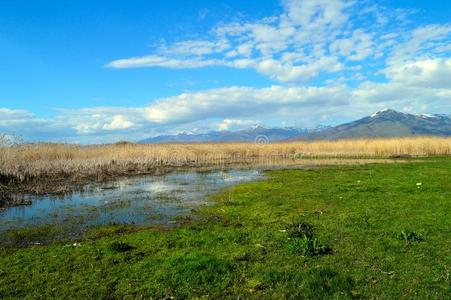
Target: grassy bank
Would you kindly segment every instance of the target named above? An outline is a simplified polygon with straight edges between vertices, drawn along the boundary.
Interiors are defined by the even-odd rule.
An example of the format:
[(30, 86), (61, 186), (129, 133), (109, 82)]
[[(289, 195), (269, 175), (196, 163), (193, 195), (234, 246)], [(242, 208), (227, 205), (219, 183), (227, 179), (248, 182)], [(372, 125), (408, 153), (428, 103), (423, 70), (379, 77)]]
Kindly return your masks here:
[(450, 232), (451, 224), (451, 160), (434, 158), (420, 163), (389, 164), (331, 167), (312, 170), (271, 171), (267, 180), (249, 184), (242, 184), (213, 197), (217, 204), (207, 207), (196, 213), (198, 218), (172, 230), (152, 229), (129, 232), (123, 228), (98, 228), (90, 232), (84, 240), (57, 243), (46, 246), (35, 246), (23, 249), (7, 248), (0, 249), (0, 298), (126, 298), (174, 297), (178, 299), (198, 297), (213, 298), (276, 299), (293, 298), (323, 299), (327, 298), (446, 299), (450, 294), (451, 248)]

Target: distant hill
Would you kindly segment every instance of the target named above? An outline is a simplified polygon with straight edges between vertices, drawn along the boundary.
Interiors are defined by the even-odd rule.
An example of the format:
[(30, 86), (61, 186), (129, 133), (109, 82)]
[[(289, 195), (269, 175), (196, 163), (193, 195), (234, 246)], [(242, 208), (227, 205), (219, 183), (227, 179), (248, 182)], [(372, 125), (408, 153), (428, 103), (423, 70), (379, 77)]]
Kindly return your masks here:
[(164, 135), (146, 139), (141, 141), (141, 143), (158, 143), (181, 142), (232, 142), (230, 141), (244, 142), (255, 141), (258, 137), (263, 136), (269, 141), (280, 141), (303, 137), (309, 132), (305, 129), (300, 129), (291, 127), (281, 128), (267, 128), (260, 126), (256, 126), (254, 127), (237, 131), (214, 131), (201, 134), (183, 133), (175, 135)]
[(416, 115), (398, 112), (394, 110), (387, 109), (374, 113), (373, 115), (351, 122), (308, 134), (304, 138), (311, 139), (336, 139), (362, 137), (386, 137), (403, 136), (424, 135), (447, 136), (451, 136), (451, 119), (449, 115), (425, 114)]
[(201, 134), (183, 133), (175, 135), (165, 135), (144, 139), (140, 143), (167, 143), (176, 142), (180, 143), (199, 142), (250, 142), (262, 136), (269, 142), (302, 139), (334, 139), (364, 137), (386, 137), (403, 136), (424, 135), (451, 136), (451, 117), (447, 115), (431, 114), (422, 114), (418, 115), (403, 113), (391, 109), (387, 109), (375, 113), (372, 115), (352, 122), (343, 124), (333, 127), (319, 127), (315, 129), (301, 129), (292, 127), (278, 128), (267, 128), (259, 126), (237, 131), (214, 131)]

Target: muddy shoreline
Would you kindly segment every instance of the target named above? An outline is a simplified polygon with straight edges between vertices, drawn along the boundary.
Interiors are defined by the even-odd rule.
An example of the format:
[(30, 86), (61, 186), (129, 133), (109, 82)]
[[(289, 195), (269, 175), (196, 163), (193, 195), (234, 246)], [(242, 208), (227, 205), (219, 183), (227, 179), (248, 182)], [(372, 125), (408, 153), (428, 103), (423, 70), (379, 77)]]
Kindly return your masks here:
[(28, 200), (26, 200), (21, 197), (16, 196), (12, 193), (8, 187), (0, 183), (0, 212), (5, 209), (9, 207), (25, 205), (28, 205), (32, 203)]
[(239, 169), (248, 169), (254, 166), (252, 163), (243, 163), (239, 164), (221, 165), (206, 165), (202, 166), (186, 165), (169, 166), (148, 168), (136, 170), (125, 170), (118, 172), (104, 172), (102, 169), (98, 174), (94, 174), (81, 176), (78, 174), (71, 175), (67, 174), (61, 174), (45, 175), (25, 180), (3, 176), (0, 176), (0, 211), (12, 207), (26, 205), (30, 205), (31, 201), (24, 198), (23, 195), (40, 196), (65, 196), (77, 192), (83, 192), (85, 187), (90, 184), (98, 184), (108, 182), (113, 182), (128, 177), (136, 177), (149, 175), (156, 176), (162, 176), (174, 172), (187, 172), (191, 171), (200, 172), (209, 172), (222, 170)]

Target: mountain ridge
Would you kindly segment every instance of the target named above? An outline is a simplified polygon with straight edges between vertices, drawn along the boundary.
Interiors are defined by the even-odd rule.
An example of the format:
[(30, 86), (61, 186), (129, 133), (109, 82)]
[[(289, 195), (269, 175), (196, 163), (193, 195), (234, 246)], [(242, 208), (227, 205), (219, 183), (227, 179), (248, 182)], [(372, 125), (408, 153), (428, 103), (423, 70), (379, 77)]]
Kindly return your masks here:
[(333, 126), (319, 126), (314, 129), (310, 129), (290, 127), (278, 127), (268, 128), (260, 125), (249, 128), (236, 131), (214, 131), (198, 134), (185, 132), (180, 134), (172, 135), (162, 135), (145, 139), (139, 143), (178, 143), (201, 142), (247, 142), (254, 141), (259, 137), (263, 137), (269, 142), (304, 139), (307, 140), (315, 140), (353, 138), (365, 138), (428, 135), (437, 136), (451, 136), (451, 116), (443, 114), (414, 114), (404, 113), (391, 109), (385, 109), (357, 120)]
[(307, 139), (333, 139), (350, 138), (365, 137), (369, 138), (376, 137), (385, 137), (408, 136), (422, 135), (443, 136), (451, 136), (451, 119), (448, 115), (434, 114), (412, 114), (399, 112), (391, 109), (386, 109), (377, 112), (369, 116), (350, 122), (338, 125), (325, 130), (308, 135)]
[(212, 131), (205, 133), (197, 134), (189, 133), (183, 133), (175, 135), (162, 135), (142, 140), (140, 143), (150, 143), (189, 142), (243, 142), (254, 141), (259, 136), (264, 136), (271, 141), (281, 141), (306, 135), (306, 129), (301, 129), (292, 127), (278, 128), (268, 128), (261, 126), (250, 128), (235, 131)]

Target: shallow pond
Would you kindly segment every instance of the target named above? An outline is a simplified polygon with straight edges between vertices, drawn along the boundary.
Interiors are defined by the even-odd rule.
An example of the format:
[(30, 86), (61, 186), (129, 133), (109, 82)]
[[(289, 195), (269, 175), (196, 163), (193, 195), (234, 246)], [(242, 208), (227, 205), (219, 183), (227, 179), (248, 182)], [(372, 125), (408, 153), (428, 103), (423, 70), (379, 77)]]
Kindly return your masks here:
[(261, 172), (253, 170), (233, 170), (202, 173), (196, 172), (184, 172), (174, 173), (162, 176), (145, 176), (126, 178), (106, 183), (88, 185), (83, 188), (83, 192), (76, 192), (64, 197), (34, 196), (25, 196), (33, 202), (27, 206), (13, 207), (0, 212), (0, 233), (13, 229), (35, 226), (60, 224), (66, 226), (70, 225), (72, 231), (93, 225), (119, 223), (142, 225), (166, 225), (171, 224), (174, 217), (187, 215), (193, 209), (206, 204), (207, 195), (217, 192), (221, 189), (241, 182), (245, 182), (257, 179), (263, 176)]

